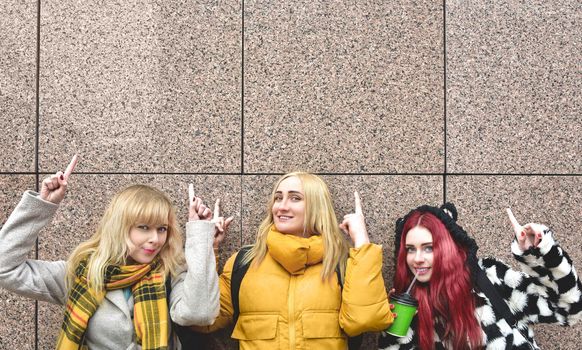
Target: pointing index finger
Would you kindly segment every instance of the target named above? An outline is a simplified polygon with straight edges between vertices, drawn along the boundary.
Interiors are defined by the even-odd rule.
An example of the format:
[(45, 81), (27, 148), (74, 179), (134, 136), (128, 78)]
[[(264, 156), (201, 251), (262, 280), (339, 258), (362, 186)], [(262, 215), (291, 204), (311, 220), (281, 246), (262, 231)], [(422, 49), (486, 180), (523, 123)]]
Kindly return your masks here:
[(78, 157), (77, 154), (75, 154), (66, 169), (63, 175), (65, 179), (66, 180), (67, 180), (74, 170), (78, 161)]
[(354, 193), (355, 203), (355, 213), (358, 214), (362, 214), (362, 210), (361, 201), (359, 194), (356, 190)]
[(506, 210), (510, 220), (511, 224), (513, 227), (516, 234), (521, 230), (521, 226), (516, 219), (513, 214), (510, 208), (507, 208)]
[(194, 191), (193, 184), (190, 183), (188, 187), (189, 200), (189, 204), (191, 204), (193, 202), (194, 198)]
[(220, 199), (217, 199), (215, 203), (214, 210), (214, 212), (213, 219), (218, 219), (220, 216)]

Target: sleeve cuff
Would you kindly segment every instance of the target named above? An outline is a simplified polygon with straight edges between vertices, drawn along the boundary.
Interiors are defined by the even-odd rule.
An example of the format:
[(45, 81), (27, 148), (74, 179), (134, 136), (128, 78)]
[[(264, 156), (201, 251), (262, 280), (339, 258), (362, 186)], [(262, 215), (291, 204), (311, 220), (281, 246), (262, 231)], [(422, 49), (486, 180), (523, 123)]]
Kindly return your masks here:
[(213, 239), (214, 227), (215, 226), (213, 222), (202, 220), (197, 220), (195, 221), (191, 221), (187, 222), (186, 227), (187, 238), (191, 239), (195, 239), (197, 241), (205, 241), (208, 239)]
[(511, 244), (511, 251), (514, 255), (519, 256), (531, 255), (538, 256), (542, 256), (547, 254), (556, 243), (553, 237), (552, 231), (547, 227), (542, 225), (542, 238), (540, 242), (536, 248), (532, 247), (524, 251), (520, 248), (517, 240), (515, 237)]

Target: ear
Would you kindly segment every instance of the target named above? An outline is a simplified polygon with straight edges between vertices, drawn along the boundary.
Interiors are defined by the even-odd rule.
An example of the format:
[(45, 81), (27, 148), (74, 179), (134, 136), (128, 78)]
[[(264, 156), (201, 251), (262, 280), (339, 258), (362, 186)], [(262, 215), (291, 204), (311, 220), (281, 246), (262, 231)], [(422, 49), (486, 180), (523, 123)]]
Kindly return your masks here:
[(444, 204), (439, 208), (442, 210), (448, 215), (456, 222), (458, 217), (457, 209), (453, 203), (448, 202)]
[(397, 227), (403, 224), (404, 219), (402, 218), (398, 218), (396, 221), (395, 227)]
[(402, 231), (404, 223), (404, 218), (399, 218), (396, 220), (395, 231), (394, 230), (395, 237), (395, 246), (397, 252), (400, 243), (400, 239), (399, 239), (402, 234)]

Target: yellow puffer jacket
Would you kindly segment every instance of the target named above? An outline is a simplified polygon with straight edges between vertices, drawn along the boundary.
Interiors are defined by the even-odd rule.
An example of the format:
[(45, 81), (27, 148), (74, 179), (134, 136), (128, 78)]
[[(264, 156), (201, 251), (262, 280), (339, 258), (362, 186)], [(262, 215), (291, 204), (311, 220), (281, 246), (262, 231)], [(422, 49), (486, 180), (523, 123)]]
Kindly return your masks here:
[[(343, 291), (335, 274), (329, 282), (321, 279), (323, 248), (321, 236), (302, 238), (282, 234), (272, 230), (267, 238), (268, 254), (258, 267), (251, 266), (242, 280), (239, 296), (240, 315), (231, 337), (240, 341), (240, 350), (255, 349), (320, 349), (324, 350), (347, 349), (347, 335), (353, 336), (368, 331), (378, 331), (387, 328), (393, 321), (381, 272), (382, 260), (381, 246), (370, 244), (350, 250)], [(233, 311), (230, 290), (230, 279), (236, 253), (228, 259), (220, 277), (221, 311), (214, 325), (204, 329), (195, 326), (196, 330), (211, 331), (225, 326), (232, 321)]]

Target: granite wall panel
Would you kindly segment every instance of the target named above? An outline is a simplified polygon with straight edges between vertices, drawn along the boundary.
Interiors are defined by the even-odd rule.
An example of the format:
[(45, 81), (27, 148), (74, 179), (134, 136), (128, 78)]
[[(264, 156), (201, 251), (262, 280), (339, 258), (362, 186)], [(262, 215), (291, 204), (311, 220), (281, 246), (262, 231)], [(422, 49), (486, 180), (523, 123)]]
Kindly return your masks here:
[(81, 2), (48, 2), (42, 6), (41, 55), (42, 59), (41, 84), (40, 169), (52, 172), (54, 167), (66, 162), (70, 154), (80, 153), (85, 159), (79, 171), (101, 172), (238, 172), (240, 167), (241, 26), (240, 3), (236, 1), (126, 1), (113, 3), (92, 0)]
[[(68, 193), (61, 205), (51, 225), (45, 229), (39, 240), (39, 258), (45, 260), (55, 260), (66, 259), (68, 255), (77, 245), (91, 236), (102, 216), (104, 211), (113, 195), (128, 185), (139, 183), (153, 186), (165, 192), (173, 202), (177, 210), (180, 227), (184, 228), (187, 218), (188, 183), (193, 183), (196, 195), (201, 197), (208, 204), (212, 207), (215, 200), (221, 198), (222, 213), (236, 217), (229, 231), (229, 236), (234, 237), (240, 236), (240, 203), (240, 176), (188, 175), (95, 175), (73, 174), (69, 181)], [(59, 329), (62, 320), (62, 306), (43, 304), (39, 304), (39, 349), (53, 349)], [(237, 240), (229, 237), (223, 246), (224, 250), (234, 250), (233, 246)]]
[[(392, 279), (393, 267), (393, 235), (396, 219), (406, 214), (409, 210), (425, 203), (435, 204), (442, 202), (442, 177), (436, 176), (397, 176), (349, 175), (322, 175), (328, 185), (334, 204), (335, 211), (338, 223), (342, 222), (343, 216), (354, 212), (354, 191), (358, 191), (360, 195), (371, 241), (377, 242), (387, 247), (384, 261), (386, 278)], [(255, 241), (258, 227), (267, 213), (267, 204), (274, 185), (281, 176), (274, 175), (243, 176), (243, 183), (242, 214), (243, 218), (242, 237), (243, 244), (251, 244)]]
[[(343, 216), (354, 212), (354, 191), (358, 191), (360, 195), (369, 235), (371, 241), (382, 245), (384, 249), (383, 273), (388, 290), (391, 286), (394, 272), (394, 255), (393, 236), (396, 218), (405, 215), (409, 210), (425, 203), (435, 204), (442, 202), (442, 176), (382, 176), (360, 175), (326, 175), (322, 177), (328, 185), (334, 204), (335, 213), (339, 223), (343, 221)], [(281, 176), (269, 175), (243, 176), (242, 192), (243, 232), (242, 230), (243, 244), (251, 244), (255, 241), (258, 227), (260, 223), (267, 214), (267, 203), (275, 184)], [(365, 336), (363, 349), (372, 349), (376, 341), (377, 334), (372, 333)], [(349, 236), (345, 237), (350, 240)]]
[[(476, 240), (479, 246), (479, 257), (491, 256), (496, 257), (518, 268), (510, 251), (510, 245), (514, 235), (505, 211), (506, 207), (511, 207), (516, 219), (522, 224), (533, 222), (545, 224), (553, 230), (555, 237), (562, 247), (570, 256), (579, 272), (582, 265), (582, 251), (580, 247), (580, 233), (582, 210), (582, 178), (577, 176), (449, 176), (447, 190), (447, 199), (455, 203), (459, 213), (459, 222)], [(536, 330), (536, 339), (541, 349), (577, 349), (582, 330), (580, 326), (565, 328), (553, 325), (537, 325)]]
[(458, 173), (579, 174), (582, 170), (582, 102), (580, 96), (582, 85), (580, 23), (582, 16), (579, 1), (529, 1), (503, 0), (490, 2), (460, 1), (447, 1), (447, 147), (448, 171)]
[[(0, 349), (16, 349), (31, 350), (35, 349), (35, 320), (36, 310), (35, 301), (30, 299), (19, 296), (7, 290), (0, 288), (0, 328)], [(35, 189), (35, 175), (0, 175), (0, 221), (3, 225), (9, 215), (18, 203), (24, 191)], [(28, 256), (34, 260), (35, 254), (34, 249)], [(0, 244), (7, 244), (4, 242), (0, 242)]]
[(245, 2), (245, 25), (244, 156), (244, 172), (285, 172), (295, 169), (323, 172), (347, 173), (396, 172), (440, 172), (443, 168), (443, 40), (442, 4), (434, 1), (401, 1), (397, 3), (375, 0), (353, 3), (319, 0), (286, 2), (255, 1)]
[(0, 172), (34, 172), (35, 150), (34, 138), (36, 119), (36, 88), (37, 2), (29, 0), (23, 1), (8, 0), (0, 3), (0, 34), (0, 97), (0, 139), (2, 139), (2, 148), (10, 149), (10, 152), (5, 152), (0, 159)]

